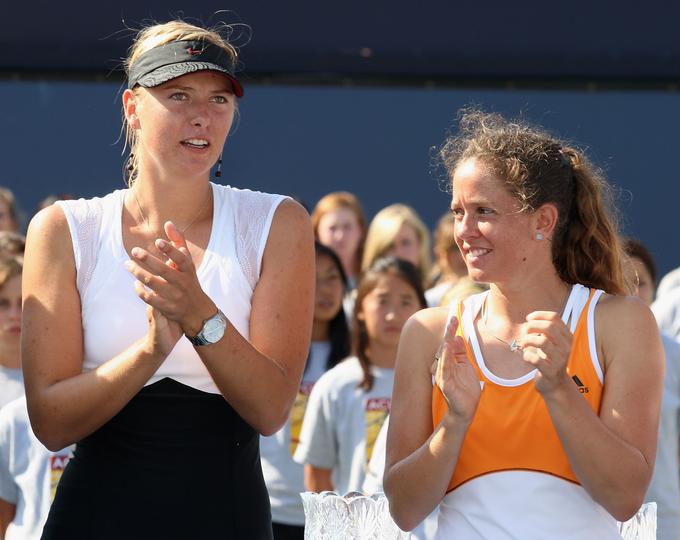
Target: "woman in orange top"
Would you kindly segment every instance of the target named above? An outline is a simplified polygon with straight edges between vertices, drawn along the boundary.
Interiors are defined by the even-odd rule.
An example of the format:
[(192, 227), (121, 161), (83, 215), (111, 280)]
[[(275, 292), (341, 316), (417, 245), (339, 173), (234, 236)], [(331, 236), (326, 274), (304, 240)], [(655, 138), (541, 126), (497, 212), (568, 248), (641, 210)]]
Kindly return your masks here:
[(615, 521), (631, 518), (641, 504), (653, 470), (662, 382), (662, 350), (655, 322), (648, 308), (636, 298), (626, 297), (616, 225), (605, 204), (607, 184), (582, 153), (559, 142), (542, 131), (489, 114), (471, 110), (462, 116), (460, 135), (447, 141), (441, 154), (451, 176), (455, 239), (474, 281), (490, 283), (490, 289), (451, 307), (425, 310), (413, 316), (404, 328), (397, 361), (384, 484), (394, 519), (404, 529), (411, 529), (439, 505), (438, 539), (596, 539), (619, 538)]

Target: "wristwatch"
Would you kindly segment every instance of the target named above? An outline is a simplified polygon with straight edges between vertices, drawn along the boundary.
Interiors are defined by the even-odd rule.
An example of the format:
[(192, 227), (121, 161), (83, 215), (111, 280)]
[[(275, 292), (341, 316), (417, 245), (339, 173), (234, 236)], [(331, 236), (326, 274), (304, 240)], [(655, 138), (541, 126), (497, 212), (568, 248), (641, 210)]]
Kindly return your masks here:
[(218, 342), (224, 335), (228, 322), (226, 316), (218, 309), (217, 313), (213, 316), (205, 321), (201, 329), (195, 337), (186, 336), (189, 341), (195, 346), (199, 346), (210, 345)]

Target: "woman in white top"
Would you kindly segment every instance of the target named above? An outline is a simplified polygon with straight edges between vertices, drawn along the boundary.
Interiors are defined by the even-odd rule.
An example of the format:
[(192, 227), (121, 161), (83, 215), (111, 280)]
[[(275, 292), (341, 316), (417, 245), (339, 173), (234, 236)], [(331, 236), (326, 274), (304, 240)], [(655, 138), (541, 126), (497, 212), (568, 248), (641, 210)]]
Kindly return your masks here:
[(208, 172), (220, 158), (243, 89), (234, 75), (237, 51), (218, 33), (179, 21), (146, 27), (136, 38), (127, 63), (128, 87), (123, 94), (123, 108), (132, 154), (129, 161), (130, 187), (98, 199), (61, 202), (40, 212), (30, 224), (26, 252), (23, 358), (29, 411), (35, 434), (50, 450), (77, 443), (74, 455), (61, 480), (43, 538), (271, 538), (270, 511), (259, 460), (259, 434), (272, 434), (284, 424), (296, 394), (307, 353), (312, 321), (314, 281), (313, 235), (306, 211), (287, 198), (211, 184)]
[(625, 296), (619, 237), (602, 198), (606, 184), (580, 151), (565, 146), (542, 131), (489, 114), (471, 110), (462, 116), (461, 133), (447, 142), (442, 151), (452, 182), (452, 211), (456, 219), (454, 233), (472, 279), (490, 284), (490, 290), (473, 296), (449, 309), (422, 310), (405, 325), (397, 360), (384, 483), (394, 520), (404, 529), (412, 529), (439, 504), (437, 539), (620, 539), (615, 522), (628, 520), (641, 506), (654, 466), (662, 381), (662, 349), (654, 317), (639, 299)]

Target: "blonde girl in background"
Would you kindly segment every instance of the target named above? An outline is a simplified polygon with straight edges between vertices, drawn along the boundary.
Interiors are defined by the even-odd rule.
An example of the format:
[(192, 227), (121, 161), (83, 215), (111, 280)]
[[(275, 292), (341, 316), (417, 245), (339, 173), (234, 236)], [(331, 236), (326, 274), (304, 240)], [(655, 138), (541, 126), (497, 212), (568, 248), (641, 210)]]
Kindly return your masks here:
[(320, 376), (343, 360), (350, 353), (350, 335), (342, 304), (343, 296), (347, 286), (347, 282), (341, 261), (332, 249), (316, 242), (316, 287), (314, 317), (312, 329), (312, 340), (302, 380), (290, 417), (282, 429), (272, 436), (261, 438), (261, 455), (263, 471), (271, 502), (274, 540), (303, 540), (305, 519), (300, 494), (305, 490), (303, 465), (293, 461), (293, 455), (298, 445), (303, 420), (310, 392)]
[(132, 152), (128, 164), (130, 187), (93, 200), (59, 201), (40, 212), (32, 221), (27, 237), (22, 354), (29, 413), (35, 435), (52, 450), (76, 443), (74, 456), (64, 471), (43, 534), (44, 539), (82, 538), (115, 539), (181, 538), (272, 539), (269, 501), (260, 466), (259, 434), (272, 435), (285, 423), (298, 391), (310, 340), (314, 290), (313, 236), (307, 213), (289, 198), (210, 183), (210, 168), (229, 171), (221, 156), (243, 88), (234, 75), (238, 52), (221, 34), (179, 20), (146, 27), (137, 35), (126, 63), (128, 86), (123, 95), (123, 111)]
[(358, 198), (352, 193), (341, 191), (327, 194), (318, 201), (311, 215), (312, 224), (316, 239), (322, 244), (329, 247), (335, 252), (342, 262), (343, 268), (348, 281), (348, 287), (350, 291), (355, 288), (360, 271), (367, 228), (367, 223), (362, 206)]
[(312, 491), (335, 490), (342, 494), (355, 490), (361, 490), (373, 445), (390, 408), (396, 354), (400, 333), (405, 322), (412, 314), (426, 306), (419, 273), (411, 263), (394, 257), (377, 260), (361, 277), (357, 290), (357, 298), (353, 323), (353, 355), (323, 375), (316, 384), (310, 396), (297, 450), (294, 459), (305, 466), (305, 486)]
[(442, 301), (449, 291), (467, 277), (467, 267), (455, 241), (453, 233), (455, 217), (448, 211), (438, 220), (434, 233), (434, 244), (433, 249), (435, 262), (430, 275), (430, 288), (426, 290), (425, 294), (429, 307), (436, 307), (442, 305)]
[(423, 287), (427, 287), (430, 276), (431, 256), (430, 252), (431, 246), (429, 230), (412, 207), (402, 204), (394, 204), (384, 208), (376, 214), (370, 224), (366, 238), (361, 268), (365, 272), (378, 258), (392, 256), (408, 261), (413, 264), (420, 274)]

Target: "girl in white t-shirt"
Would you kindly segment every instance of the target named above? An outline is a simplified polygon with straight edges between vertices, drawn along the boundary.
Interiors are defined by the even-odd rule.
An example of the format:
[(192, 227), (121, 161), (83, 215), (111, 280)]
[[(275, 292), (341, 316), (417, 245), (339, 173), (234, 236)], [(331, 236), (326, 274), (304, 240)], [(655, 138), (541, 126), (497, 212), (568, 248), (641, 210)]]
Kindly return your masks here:
[(297, 446), (307, 403), (312, 388), (322, 374), (336, 365), (350, 353), (350, 335), (343, 307), (343, 296), (347, 286), (347, 279), (338, 255), (330, 248), (316, 241), (316, 281), (315, 304), (311, 345), (300, 387), (288, 420), (281, 430), (269, 437), (261, 437), (260, 448), (263, 473), (270, 497), (274, 540), (304, 540), (304, 514), (300, 493), (305, 490), (302, 465), (294, 462), (292, 456)]
[(295, 460), (305, 464), (305, 487), (313, 491), (336, 490), (340, 493), (361, 489), (367, 467), (375, 440), (389, 411), (392, 389), (394, 365), (401, 330), (406, 320), (417, 311), (426, 307), (420, 276), (415, 266), (404, 260), (391, 257), (379, 260), (360, 278), (353, 321), (353, 356), (342, 362), (322, 376), (314, 387), (309, 399)]

